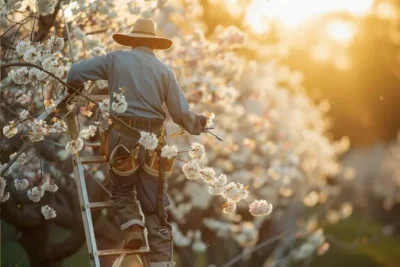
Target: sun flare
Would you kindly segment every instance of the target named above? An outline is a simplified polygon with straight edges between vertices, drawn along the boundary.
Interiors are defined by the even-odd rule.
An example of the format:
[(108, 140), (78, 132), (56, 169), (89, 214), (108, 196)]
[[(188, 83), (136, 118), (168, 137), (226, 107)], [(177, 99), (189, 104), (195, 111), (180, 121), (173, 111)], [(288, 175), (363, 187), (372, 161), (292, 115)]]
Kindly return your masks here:
[(296, 27), (311, 19), (327, 14), (337, 12), (344, 12), (356, 16), (361, 16), (365, 14), (370, 10), (373, 0), (338, 0), (334, 1), (328, 0), (258, 0), (252, 0), (245, 13), (245, 24), (250, 26), (255, 33), (266, 33), (269, 31), (270, 27), (269, 23), (274, 22), (279, 23), (287, 27)]

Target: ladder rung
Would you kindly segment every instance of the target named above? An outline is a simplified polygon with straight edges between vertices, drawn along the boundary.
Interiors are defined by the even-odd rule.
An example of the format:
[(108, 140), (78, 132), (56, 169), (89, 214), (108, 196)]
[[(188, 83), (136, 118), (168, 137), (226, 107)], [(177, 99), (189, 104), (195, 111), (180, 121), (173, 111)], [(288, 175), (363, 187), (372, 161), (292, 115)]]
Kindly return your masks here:
[(108, 163), (104, 156), (88, 156), (84, 157), (81, 157), (79, 158), (82, 164), (87, 164), (104, 163)]
[(87, 146), (94, 146), (92, 147), (100, 146), (100, 142), (84, 142), (84, 145)]
[(97, 209), (112, 208), (114, 207), (114, 203), (112, 201), (109, 201), (105, 202), (92, 202), (87, 204), (87, 207), (91, 209)]
[[(111, 97), (108, 95), (87, 95), (88, 98), (95, 102), (99, 102), (105, 99), (109, 99)], [(89, 101), (85, 98), (81, 96), (75, 96), (69, 101), (72, 102), (87, 102)]]
[(143, 253), (149, 253), (150, 251), (151, 250), (147, 247), (142, 247), (142, 248), (135, 250), (121, 249), (117, 249), (103, 250), (97, 251), (97, 255), (100, 256), (111, 256), (125, 254), (127, 255)]

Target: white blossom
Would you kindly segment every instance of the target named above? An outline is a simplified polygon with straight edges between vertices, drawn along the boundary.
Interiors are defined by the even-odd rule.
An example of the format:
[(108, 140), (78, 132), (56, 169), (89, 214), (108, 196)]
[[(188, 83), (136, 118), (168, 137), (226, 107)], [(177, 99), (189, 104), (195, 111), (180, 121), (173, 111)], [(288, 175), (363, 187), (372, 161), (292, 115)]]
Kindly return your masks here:
[(47, 76), (48, 78), (48, 74), (36, 68), (31, 68), (29, 71), (29, 79), (34, 82), (39, 81), (43, 81)]
[(192, 234), (191, 230), (189, 231), (187, 235), (182, 234), (177, 225), (175, 222), (171, 222), (172, 229), (172, 233), (174, 237), (173, 240), (175, 245), (179, 247), (188, 247), (191, 243)]
[(47, 46), (48, 50), (49, 50), (54, 53), (55, 52), (61, 51), (63, 49), (65, 42), (64, 44), (64, 39), (59, 37), (51, 36), (47, 42)]
[(248, 190), (245, 188), (244, 188), (243, 184), (232, 182), (225, 186), (225, 188), (224, 193), (221, 195), (230, 201), (233, 202), (237, 202), (243, 199), (247, 198), (248, 194)]
[(224, 187), (226, 185), (227, 181), (227, 176), (224, 174), (220, 174), (217, 179), (216, 178), (213, 182), (214, 186), (220, 187)]
[(40, 60), (40, 54), (35, 47), (32, 47), (25, 52), (23, 57), (24, 61), (30, 63), (34, 63), (38, 60)]
[(20, 114), (20, 120), (22, 121), (27, 119), (29, 115), (29, 112), (25, 109), (21, 111)]
[(56, 68), (55, 72), (55, 76), (60, 77), (58, 78), (62, 78), (64, 76), (65, 70), (63, 66), (60, 66)]
[(26, 42), (22, 40), (16, 45), (15, 50), (16, 48), (17, 53), (19, 56), (23, 56), (27, 50), (31, 48), (33, 46), (29, 43), (31, 42)]
[(46, 220), (51, 219), (56, 217), (56, 211), (52, 208), (47, 205), (41, 207), (41, 212)]
[(30, 82), (29, 77), (29, 72), (27, 68), (26, 67), (22, 67), (11, 73), (11, 76), (13, 80), (16, 84), (26, 84)]
[(17, 190), (24, 190), (29, 186), (29, 182), (25, 179), (15, 179), (14, 181), (14, 185)]
[(17, 127), (12, 124), (14, 123), (11, 123), (11, 124), (4, 127), (3, 128), (3, 132), (4, 136), (8, 138), (12, 138), (14, 136), (18, 133), (18, 131)]
[(266, 200), (254, 200), (249, 206), (249, 212), (254, 216), (260, 216), (269, 215), (271, 212), (273, 208), (272, 204), (267, 202)]
[(53, 123), (49, 129), (49, 132), (56, 133), (62, 133), (67, 131), (67, 127), (66, 123), (62, 120), (58, 120), (54, 123)]
[(34, 202), (39, 202), (44, 195), (45, 191), (41, 189), (36, 186), (34, 187), (28, 191), (27, 195), (30, 200)]
[(94, 57), (99, 56), (107, 55), (106, 54), (106, 52), (104, 48), (100, 46), (97, 46), (93, 48), (92, 53)]
[(224, 191), (224, 187), (221, 187), (210, 185), (208, 189), (209, 193), (212, 195), (221, 195)]
[(87, 140), (91, 137), (92, 137), (96, 134), (97, 128), (97, 126), (95, 125), (90, 125), (89, 127), (81, 130), (79, 134), (83, 139)]
[(76, 140), (72, 140), (66, 144), (66, 150), (72, 154), (74, 154), (80, 151), (83, 147), (83, 142), (81, 138), (77, 138)]
[(209, 128), (214, 126), (214, 123), (213, 122), (215, 118), (215, 114), (214, 113), (210, 113), (207, 117), (207, 121), (205, 127), (205, 128)]
[(26, 158), (26, 154), (25, 153), (21, 153), (17, 160), (20, 165), (22, 165), (26, 163), (27, 162)]
[(236, 209), (236, 203), (234, 202), (229, 201), (223, 204), (223, 212), (226, 213), (231, 213), (235, 211)]
[(190, 157), (193, 159), (202, 160), (204, 158), (205, 154), (205, 150), (203, 145), (197, 142), (194, 143), (192, 143), (191, 148), (191, 150), (189, 152)]
[(178, 148), (176, 146), (172, 146), (166, 145), (162, 147), (161, 153), (161, 157), (167, 158), (168, 159), (172, 159), (172, 158), (177, 156), (178, 152)]
[(109, 118), (110, 106), (110, 99), (104, 99), (103, 101), (99, 102), (99, 108), (101, 112), (104, 119), (108, 119)]
[(198, 229), (195, 233), (195, 240), (192, 245), (192, 250), (197, 253), (202, 253), (206, 251), (207, 247), (207, 245), (202, 241), (201, 237), (201, 233)]
[(142, 131), (140, 132), (141, 136), (141, 137), (138, 142), (147, 150), (153, 150), (157, 147), (158, 143), (158, 139), (156, 135), (153, 133), (151, 133)]
[(54, 73), (56, 71), (56, 67), (58, 64), (58, 62), (51, 57), (48, 58), (42, 61), (42, 63), (43, 69), (49, 72)]
[(213, 183), (215, 180), (215, 174), (216, 176), (214, 169), (211, 167), (204, 167), (206, 168), (202, 168), (200, 174), (201, 172), (201, 178), (207, 183)]
[(46, 181), (41, 187), (42, 190), (54, 193), (58, 190), (58, 186), (54, 182)]
[(29, 134), (30, 140), (33, 142), (38, 142), (44, 139), (44, 136), (48, 134), (49, 132), (49, 128), (47, 124), (42, 120), (36, 121), (38, 120), (35, 120), (30, 124), (31, 130)]
[(19, 91), (16, 95), (16, 102), (17, 102), (23, 105), (24, 104), (28, 103), (29, 100), (32, 93), (30, 92), (32, 91), (28, 91), (28, 93), (24, 94), (20, 89)]
[(198, 162), (194, 160), (191, 160), (183, 165), (182, 170), (185, 175), (187, 179), (191, 180), (195, 180), (201, 177), (200, 173), (201, 169)]
[(128, 106), (127, 102), (126, 102), (124, 94), (123, 96), (123, 91), (120, 92), (122, 93), (118, 93), (114, 92), (113, 95), (113, 96), (115, 99), (112, 104), (111, 109), (116, 112), (119, 113), (124, 113), (126, 110)]
[(87, 36), (85, 39), (85, 49), (90, 51), (91, 50), (95, 47), (100, 45), (100, 40), (96, 38), (94, 38), (91, 36)]

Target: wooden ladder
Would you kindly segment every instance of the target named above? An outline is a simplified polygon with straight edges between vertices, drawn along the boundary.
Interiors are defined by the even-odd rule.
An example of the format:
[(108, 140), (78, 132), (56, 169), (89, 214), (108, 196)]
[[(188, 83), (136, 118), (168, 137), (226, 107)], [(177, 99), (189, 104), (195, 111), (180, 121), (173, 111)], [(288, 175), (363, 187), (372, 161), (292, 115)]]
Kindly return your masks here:
[[(108, 164), (108, 161), (102, 156), (80, 157), (79, 152), (72, 155), (72, 158), (74, 170), (74, 177), (76, 181), (85, 233), (88, 250), (90, 257), (90, 262), (92, 267), (100, 267), (100, 256), (119, 256), (113, 264), (112, 267), (119, 267), (127, 255), (134, 255), (138, 256), (142, 255), (142, 263), (143, 267), (149, 267), (150, 265), (149, 254), (150, 250), (147, 237), (147, 229), (144, 230), (145, 242), (145, 246), (135, 250), (120, 249), (98, 250), (97, 247), (91, 212), (92, 210), (101, 209), (113, 208), (115, 204), (111, 201), (101, 202), (90, 202), (87, 192), (83, 165), (88, 164)], [(78, 136), (77, 127), (76, 104), (66, 117), (69, 132), (71, 139), (76, 139)], [(96, 102), (109, 98), (109, 95), (95, 95), (87, 97)], [(69, 103), (88, 102), (88, 100), (79, 96), (75, 96)], [(144, 219), (143, 211), (140, 209), (140, 213)], [(139, 202), (138, 205), (140, 207)]]

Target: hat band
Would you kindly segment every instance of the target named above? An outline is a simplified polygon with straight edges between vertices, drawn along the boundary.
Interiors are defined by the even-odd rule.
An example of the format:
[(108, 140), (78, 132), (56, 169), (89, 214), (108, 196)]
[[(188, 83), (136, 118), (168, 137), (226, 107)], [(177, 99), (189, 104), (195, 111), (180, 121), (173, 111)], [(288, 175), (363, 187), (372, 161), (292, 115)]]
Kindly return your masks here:
[(130, 33), (137, 33), (148, 34), (156, 36), (156, 34), (155, 33), (140, 31), (133, 31)]

